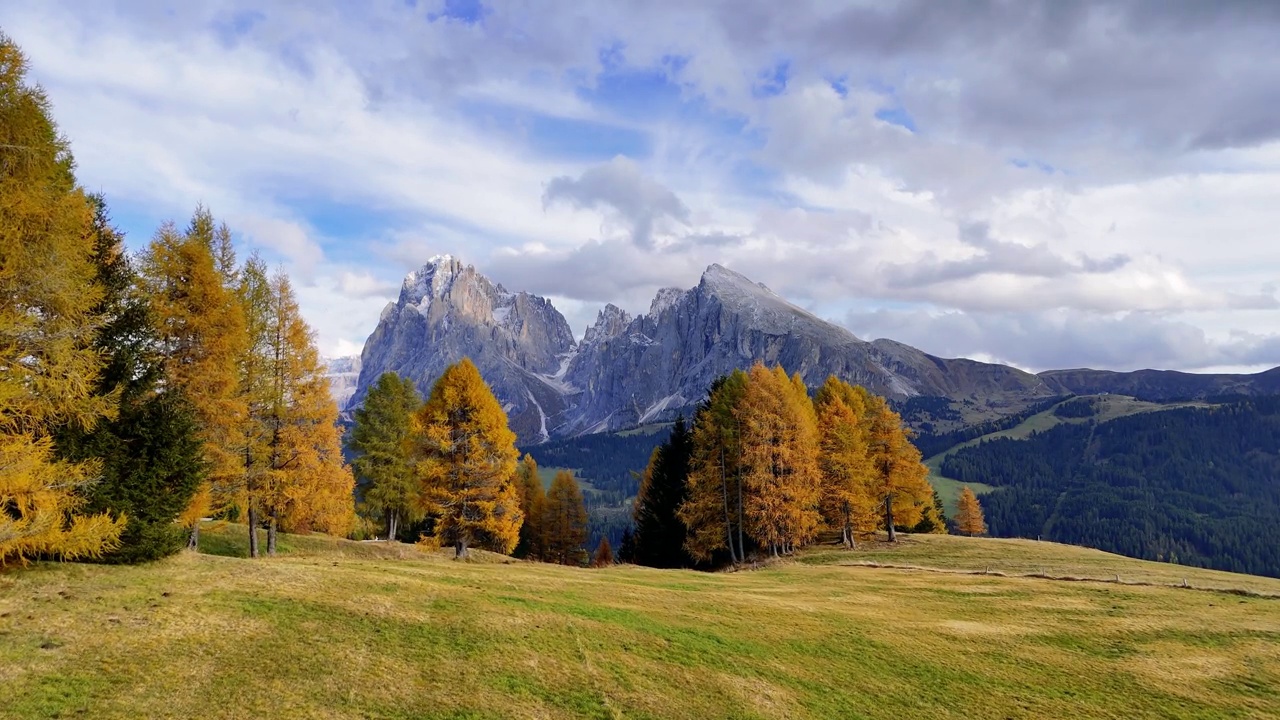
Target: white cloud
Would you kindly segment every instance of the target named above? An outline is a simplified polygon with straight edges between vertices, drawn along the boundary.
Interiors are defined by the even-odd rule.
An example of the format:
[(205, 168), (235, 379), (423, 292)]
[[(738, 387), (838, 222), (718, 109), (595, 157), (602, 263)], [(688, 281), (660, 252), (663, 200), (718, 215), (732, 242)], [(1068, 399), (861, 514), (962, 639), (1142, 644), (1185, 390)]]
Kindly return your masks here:
[[(1280, 177), (1280, 57), (1271, 52), (1280, 19), (1266, 4), (1200, 9), (1165, 3), (1029, 3), (956, 6), (910, 0), (891, 4), (742, 1), (592, 5), (546, 0), (492, 4), (481, 24), (428, 21), (435, 4), (382, 0), (356, 5), (213, 3), (159, 5), (11, 2), (0, 8), (0, 24), (26, 50), (76, 154), (81, 181), (139, 216), (185, 219), (199, 202), (296, 277), (303, 308), (328, 352), (355, 346), (367, 335), (402, 273), (441, 251), (459, 255), (510, 287), (555, 296), (579, 326), (605, 300), (642, 312), (658, 286), (689, 286), (711, 261), (731, 265), (800, 303), (832, 314), (901, 320), (901, 339), (957, 349), (943, 351), (1043, 367), (1083, 359), (1119, 367), (1141, 361), (1173, 367), (1280, 363), (1275, 347)], [(663, 77), (679, 90), (642, 95)], [(135, 241), (154, 229), (132, 227)]]

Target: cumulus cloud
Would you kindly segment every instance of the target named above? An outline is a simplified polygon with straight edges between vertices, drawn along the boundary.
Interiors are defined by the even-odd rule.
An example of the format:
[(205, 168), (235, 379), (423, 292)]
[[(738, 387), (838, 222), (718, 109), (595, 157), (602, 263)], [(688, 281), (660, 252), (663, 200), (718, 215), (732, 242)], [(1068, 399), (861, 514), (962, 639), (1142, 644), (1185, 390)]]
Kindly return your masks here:
[[(584, 316), (606, 300), (643, 311), (657, 286), (689, 286), (711, 261), (730, 265), (800, 303), (839, 315), (856, 306), (868, 319), (898, 312), (904, 342), (955, 337), (953, 354), (1002, 357), (1036, 366), (1156, 364), (1185, 368), (1268, 360), (1277, 326), (1275, 231), (1280, 225), (1280, 56), (1273, 51), (1280, 15), (1276, 4), (1143, 0), (834, 3), (757, 0), (589, 4), (559, 0), (516, 0), (488, 5), (480, 19), (451, 17), (441, 2), (279, 3), (93, 4), (20, 0), (0, 6), (0, 25), (24, 47), (76, 154), (81, 181), (106, 194), (118, 217), (183, 218), (203, 202), (251, 244), (298, 276), (303, 306), (327, 347), (350, 347), (368, 334), (398, 275), (441, 251), (462, 256), (509, 287), (551, 295)], [(131, 238), (148, 238), (152, 227), (126, 227)], [(1114, 352), (1087, 339), (1115, 336)]]
[(1259, 335), (1237, 331), (1215, 339), (1200, 328), (1187, 323), (1148, 313), (1100, 315), (1071, 311), (996, 314), (988, 313), (932, 312), (920, 310), (881, 310), (848, 313), (843, 324), (863, 338), (891, 337), (944, 357), (971, 357), (982, 355), (1032, 370), (1084, 367), (1126, 370), (1153, 368), (1191, 370), (1226, 367), (1255, 368), (1280, 365), (1280, 334)]
[(665, 219), (672, 220), (681, 225), (688, 225), (690, 221), (690, 210), (674, 192), (644, 174), (634, 161), (618, 155), (608, 163), (588, 168), (577, 178), (562, 176), (551, 179), (542, 196), (544, 208), (561, 201), (579, 209), (602, 209), (615, 214), (629, 225), (632, 242), (642, 247), (652, 247), (655, 225)]

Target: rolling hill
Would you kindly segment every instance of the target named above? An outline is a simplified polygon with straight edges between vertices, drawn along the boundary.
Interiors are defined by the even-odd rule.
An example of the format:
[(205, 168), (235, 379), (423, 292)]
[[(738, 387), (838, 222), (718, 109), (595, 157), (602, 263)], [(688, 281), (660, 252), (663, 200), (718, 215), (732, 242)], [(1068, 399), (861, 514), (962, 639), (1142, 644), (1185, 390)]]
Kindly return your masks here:
[[(85, 717), (550, 718), (960, 718), (1273, 717), (1280, 713), (1280, 598), (1280, 581), (1148, 563), (1052, 543), (923, 536), (855, 551), (814, 549), (791, 561), (747, 572), (710, 574), (625, 567), (589, 571), (485, 556), (463, 563), (407, 546), (284, 536), (281, 557), (258, 561), (190, 553), (140, 567), (46, 564), (0, 576), (0, 716), (8, 718)], [(243, 552), (243, 527), (205, 527), (206, 549), (230, 555)], [(1052, 580), (1051, 575), (1095, 580)]]

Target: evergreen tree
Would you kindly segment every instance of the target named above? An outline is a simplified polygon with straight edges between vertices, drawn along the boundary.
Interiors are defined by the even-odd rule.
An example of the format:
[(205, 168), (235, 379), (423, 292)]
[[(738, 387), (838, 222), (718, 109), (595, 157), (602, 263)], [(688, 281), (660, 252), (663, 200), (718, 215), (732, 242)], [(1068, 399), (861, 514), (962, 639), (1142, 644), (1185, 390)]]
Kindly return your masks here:
[(67, 142), (58, 135), (42, 90), (26, 84), (27, 61), (13, 42), (0, 33), (0, 370), (0, 567), (46, 553), (66, 558), (95, 557), (113, 548), (126, 522), (103, 513), (88, 515), (78, 512), (83, 498), (77, 494), (98, 472), (99, 463), (65, 461), (54, 458), (52, 432), (61, 428), (91, 429), (100, 418), (111, 415), (114, 398), (93, 392), (103, 362), (93, 342), (100, 319), (94, 313), (104, 294), (95, 280), (93, 212), (72, 173), (73, 163)]
[(523, 518), (515, 475), (518, 454), (515, 445), (515, 435), (508, 427), (505, 413), (473, 363), (466, 358), (447, 368), (434, 385), (427, 401), (415, 415), (415, 431), (412, 439), (424, 501), (428, 509), (438, 515), (436, 534), (441, 540), (454, 546), (457, 557), (465, 557), (472, 543), (480, 543), (498, 552), (508, 553), (515, 547)]
[(352, 464), (356, 475), (364, 487), (364, 502), (369, 508), (385, 517), (389, 541), (396, 539), (401, 522), (411, 523), (421, 520), (424, 514), (418, 499), (420, 495), (413, 472), (408, 441), (413, 413), (421, 406), (422, 401), (412, 381), (389, 372), (382, 374), (369, 391), (363, 406), (354, 412), (354, 422), (348, 441), (348, 447), (356, 456)]
[(669, 568), (681, 567), (690, 563), (684, 548), (686, 529), (678, 514), (680, 507), (686, 500), (686, 490), (693, 448), (692, 437), (682, 417), (677, 419), (669, 438), (654, 451), (643, 476), (633, 510), (635, 553), (634, 561), (638, 564), (654, 567)]
[(562, 470), (557, 472), (547, 493), (542, 524), (544, 552), (544, 561), (566, 565), (583, 565), (585, 552), (583, 546), (587, 539), (587, 514), (580, 489), (571, 471)]
[(629, 564), (634, 563), (635, 553), (635, 549), (634, 534), (630, 528), (626, 528), (623, 532), (616, 558), (618, 563), (624, 563)]
[(514, 557), (534, 559), (541, 559), (543, 554), (542, 526), (546, 497), (536, 462), (531, 455), (525, 454), (517, 469), (517, 482), (520, 492), (520, 505), (524, 520), (520, 528), (517, 546), (513, 552)]
[(237, 429), (235, 455), (240, 458), (241, 472), (236, 482), (227, 481), (221, 486), (222, 504), (243, 508), (249, 530), (249, 555), (254, 558), (260, 555), (258, 533), (265, 511), (264, 505), (271, 462), (272, 414), (275, 409), (274, 354), (272, 349), (275, 338), (275, 305), (267, 266), (256, 253), (247, 259), (242, 269), (236, 270), (233, 248), (217, 241), (215, 265), (225, 287), (233, 288), (244, 320), (244, 342), (236, 362), (237, 374), (236, 398), (245, 412)]
[(968, 486), (964, 486), (959, 497), (956, 520), (957, 530), (962, 533), (971, 536), (984, 534), (987, 530), (981, 506), (976, 496)]
[(948, 523), (941, 500), (935, 488), (932, 494), (932, 502), (922, 507), (922, 516), (919, 522), (910, 529), (911, 533), (928, 534), (948, 534), (947, 527)]
[(687, 529), (685, 548), (692, 557), (703, 562), (710, 560), (715, 552), (728, 548), (731, 563), (737, 564), (745, 559), (745, 540), (740, 435), (740, 406), (746, 390), (747, 375), (739, 369), (718, 379), (712, 385), (707, 398), (698, 408), (692, 432), (692, 459), (687, 484), (687, 497), (680, 507), (678, 516)]
[(611, 566), (615, 563), (614, 554), (608, 540), (607, 536), (602, 536), (592, 559), (592, 567), (599, 568)]
[(98, 284), (106, 291), (95, 312), (104, 321), (98, 330), (96, 346), (106, 361), (94, 392), (118, 403), (115, 417), (100, 422), (90, 431), (70, 427), (59, 436), (59, 453), (76, 460), (101, 459), (101, 479), (87, 490), (85, 510), (125, 516), (127, 522), (118, 547), (103, 558), (111, 562), (139, 562), (163, 557), (183, 547), (184, 535), (174, 521), (188, 504), (204, 477), (202, 449), (194, 414), (180, 388), (160, 386), (161, 360), (146, 298), (136, 291), (136, 274), (125, 251), (122, 236), (109, 224), (105, 204), (100, 197), (92, 197), (96, 245), (94, 254)]

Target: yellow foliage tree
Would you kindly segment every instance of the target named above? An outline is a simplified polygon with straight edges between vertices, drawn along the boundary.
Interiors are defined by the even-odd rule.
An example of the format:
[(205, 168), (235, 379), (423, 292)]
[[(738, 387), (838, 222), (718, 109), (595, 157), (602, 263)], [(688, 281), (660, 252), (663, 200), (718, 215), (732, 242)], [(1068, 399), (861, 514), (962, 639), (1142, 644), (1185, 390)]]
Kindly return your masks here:
[(820, 524), (821, 478), (817, 463), (817, 435), (813, 408), (802, 383), (788, 377), (780, 367), (770, 370), (758, 363), (751, 369), (741, 411), (743, 481), (747, 489), (745, 507), (749, 530), (758, 543), (776, 555), (813, 540)]
[(883, 398), (857, 388), (864, 396), (869, 456), (874, 469), (871, 486), (872, 497), (883, 510), (883, 522), (890, 541), (896, 541), (895, 525), (911, 527), (917, 525), (933, 502), (933, 492), (928, 480), (928, 468), (923, 464), (920, 452), (912, 443), (900, 417)]
[(124, 518), (77, 515), (76, 488), (92, 480), (96, 469), (92, 463), (59, 462), (53, 458), (50, 433), (60, 426), (92, 427), (99, 418), (109, 415), (115, 398), (92, 394), (102, 360), (92, 345), (99, 319), (93, 313), (103, 291), (95, 284), (93, 210), (72, 175), (73, 163), (67, 143), (58, 134), (42, 90), (26, 84), (27, 62), (16, 45), (0, 33), (0, 568), (40, 553), (69, 558), (95, 556), (112, 548), (124, 526)]
[(314, 342), (313, 333), (302, 318), (290, 282), (284, 274), (277, 274), (271, 281), (272, 311), (270, 315), (267, 349), (270, 360), (270, 401), (267, 413), (266, 471), (263, 504), (268, 516), (268, 554), (275, 554), (277, 527), (289, 532), (322, 532), (341, 536), (349, 533), (355, 522), (353, 494), (354, 479), (341, 454), (341, 439), (337, 427), (337, 411)]
[(871, 488), (874, 478), (874, 467), (868, 455), (868, 443), (863, 419), (866, 409), (862, 396), (846, 383), (833, 376), (827, 379), (816, 398), (819, 439), (819, 463), (823, 480), (823, 514), (830, 526), (839, 530), (845, 547), (854, 547), (858, 538), (874, 533), (878, 522), (877, 507)]
[(191, 545), (196, 543), (199, 517), (236, 499), (244, 468), (241, 437), (248, 410), (239, 392), (239, 365), (246, 348), (247, 336), (243, 310), (234, 292), (224, 284), (224, 276), (215, 263), (215, 243), (219, 240), (209, 211), (198, 208), (186, 232), (180, 232), (171, 222), (161, 226), (142, 257), (140, 284), (151, 302), (163, 354), (166, 382), (182, 388), (196, 413), (208, 469), (208, 485), (198, 491), (182, 517), (192, 528)]
[(436, 533), (443, 541), (454, 545), (456, 557), (465, 557), (470, 546), (475, 542), (500, 553), (509, 553), (516, 546), (523, 517), (515, 475), (518, 452), (515, 447), (515, 434), (509, 429), (505, 413), (473, 363), (465, 358), (444, 371), (434, 385), (427, 401), (417, 413), (411, 441), (414, 446), (424, 505), (437, 516)]
[(587, 538), (587, 514), (581, 492), (571, 471), (562, 470), (557, 473), (547, 494), (542, 524), (545, 561), (567, 565), (581, 565), (585, 554), (584, 544)]
[(956, 523), (958, 531), (971, 536), (984, 534), (987, 530), (983, 513), (981, 506), (975, 494), (968, 486), (964, 486), (958, 500)]

